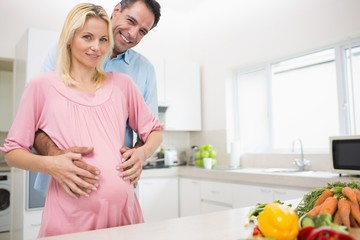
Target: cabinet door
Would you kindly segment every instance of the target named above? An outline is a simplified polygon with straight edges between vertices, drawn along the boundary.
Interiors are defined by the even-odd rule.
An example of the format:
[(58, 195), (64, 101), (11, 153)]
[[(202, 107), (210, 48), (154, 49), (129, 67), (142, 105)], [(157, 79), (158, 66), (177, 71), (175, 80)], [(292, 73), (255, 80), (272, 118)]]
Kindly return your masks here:
[(178, 217), (178, 181), (177, 177), (175, 178), (145, 178), (139, 181), (139, 200), (141, 205), (144, 218), (145, 222), (149, 222), (174, 218)]
[(25, 211), (24, 218), (23, 240), (33, 240), (37, 239), (41, 224), (42, 210), (40, 209), (41, 210)]
[(201, 213), (200, 188), (200, 182), (201, 181), (192, 179), (180, 178), (179, 186), (180, 202), (180, 215), (181, 217), (186, 216), (197, 215)]
[(259, 186), (238, 184), (234, 189), (234, 208), (246, 207), (250, 206), (254, 206), (258, 203), (265, 203), (273, 201), (273, 192), (272, 188)]
[(158, 98), (158, 102), (159, 106), (162, 106), (167, 105), (166, 102), (166, 97), (165, 92), (166, 94), (165, 85), (165, 58), (155, 57), (149, 56), (151, 57), (148, 57), (150, 62), (153, 64), (155, 70), (156, 76), (157, 90)]
[(294, 199), (301, 198), (311, 190), (305, 190), (297, 189), (291, 188), (293, 189), (285, 188), (274, 188), (273, 191), (273, 200), (282, 200), (280, 201), (290, 200)]
[(9, 71), (0, 71), (0, 110), (1, 114), (0, 121), (0, 132), (8, 132), (10, 128), (12, 121), (13, 111), (12, 113), (13, 93), (13, 73)]
[(211, 212), (224, 210), (233, 208), (233, 189), (234, 185), (230, 183), (219, 182), (211, 181), (201, 181), (201, 213), (207, 213)]
[(168, 108), (165, 114), (165, 130), (186, 131), (201, 131), (201, 100), (200, 77), (200, 68), (199, 64), (189, 62), (188, 60), (182, 60), (166, 59), (165, 64), (165, 80), (166, 100)]
[(228, 205), (223, 205), (219, 203), (214, 202), (202, 201), (201, 204), (201, 214), (211, 213), (212, 212), (221, 211), (225, 210), (232, 209), (232, 207)]
[(311, 190), (304, 189), (300, 189), (277, 187), (266, 187), (250, 185), (245, 185), (239, 184), (235, 186), (234, 197), (234, 207), (236, 208), (243, 207), (254, 206), (258, 203), (266, 203), (271, 202), (277, 200), (283, 201), (296, 199), (301, 198)]

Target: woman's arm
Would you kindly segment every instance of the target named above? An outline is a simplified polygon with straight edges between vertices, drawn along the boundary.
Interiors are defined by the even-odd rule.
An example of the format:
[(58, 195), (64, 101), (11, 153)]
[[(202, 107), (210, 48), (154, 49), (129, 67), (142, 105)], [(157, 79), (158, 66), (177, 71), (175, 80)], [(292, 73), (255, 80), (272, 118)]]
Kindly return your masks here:
[(89, 189), (96, 190), (96, 188), (90, 184), (80, 178), (79, 176), (85, 176), (92, 177), (91, 173), (87, 171), (77, 167), (73, 163), (73, 161), (81, 161), (82, 157), (80, 153), (69, 152), (61, 155), (55, 156), (43, 156), (34, 154), (23, 149), (18, 148), (5, 153), (5, 160), (9, 166), (18, 168), (30, 171), (42, 172), (51, 175), (59, 183), (68, 194), (73, 197), (86, 196), (88, 197), (91, 191), (84, 191), (77, 186), (79, 186), (84, 189)]

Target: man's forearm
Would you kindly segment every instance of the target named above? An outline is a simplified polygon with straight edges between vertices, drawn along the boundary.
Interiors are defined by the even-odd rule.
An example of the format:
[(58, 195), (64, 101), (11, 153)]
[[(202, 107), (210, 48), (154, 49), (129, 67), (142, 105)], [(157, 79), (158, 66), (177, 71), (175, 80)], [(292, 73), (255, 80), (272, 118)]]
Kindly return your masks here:
[(34, 147), (39, 154), (44, 156), (51, 155), (57, 155), (56, 152), (57, 154), (60, 150), (56, 145), (50, 138), (46, 133), (41, 130), (38, 130), (35, 135), (34, 146)]

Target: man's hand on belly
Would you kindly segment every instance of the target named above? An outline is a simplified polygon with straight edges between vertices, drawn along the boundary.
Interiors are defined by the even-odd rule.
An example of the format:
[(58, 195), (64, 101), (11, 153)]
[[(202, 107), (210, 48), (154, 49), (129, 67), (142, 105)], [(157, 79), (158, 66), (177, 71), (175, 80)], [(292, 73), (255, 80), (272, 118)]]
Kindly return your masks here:
[[(65, 187), (70, 196), (75, 197), (81, 195), (85, 196), (93, 190), (99, 187), (97, 178), (100, 173), (99, 169), (82, 161), (82, 156), (90, 154), (94, 151), (92, 147), (74, 147), (64, 150), (59, 148), (46, 133), (40, 129), (36, 133), (34, 143), (34, 147), (40, 155), (47, 156), (57, 156), (68, 153), (74, 153), (82, 155), (80, 159), (72, 159), (72, 166), (67, 167), (72, 167), (73, 173), (67, 176), (69, 178), (67, 182), (72, 187)], [(54, 177), (64, 188), (64, 180), (60, 173), (59, 174), (58, 178)]]

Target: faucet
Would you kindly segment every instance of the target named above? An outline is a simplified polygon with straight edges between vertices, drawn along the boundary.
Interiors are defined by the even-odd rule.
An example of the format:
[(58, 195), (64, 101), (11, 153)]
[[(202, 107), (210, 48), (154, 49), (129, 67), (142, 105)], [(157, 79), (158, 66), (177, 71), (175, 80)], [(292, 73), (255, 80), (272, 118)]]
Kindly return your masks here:
[(302, 142), (300, 138), (296, 139), (295, 139), (292, 144), (292, 152), (294, 152), (295, 143), (298, 142), (299, 142), (300, 147), (300, 151), (301, 155), (300, 159), (294, 159), (293, 163), (299, 168), (299, 171), (304, 171), (306, 167), (310, 165), (310, 161), (305, 159), (304, 160), (303, 147)]

